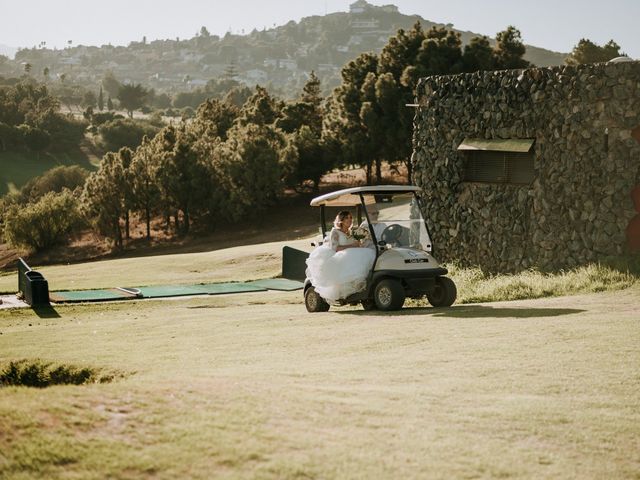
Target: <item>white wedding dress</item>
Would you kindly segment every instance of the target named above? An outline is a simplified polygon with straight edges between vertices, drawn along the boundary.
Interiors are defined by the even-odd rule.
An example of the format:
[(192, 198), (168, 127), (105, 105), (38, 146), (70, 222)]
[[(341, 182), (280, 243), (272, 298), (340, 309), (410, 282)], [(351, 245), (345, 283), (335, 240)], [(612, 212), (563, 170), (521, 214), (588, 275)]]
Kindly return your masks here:
[(353, 239), (337, 228), (333, 228), (325, 242), (313, 250), (306, 262), (307, 266), (306, 273), (317, 293), (329, 303), (334, 303), (364, 289), (366, 285), (366, 281), (375, 259), (375, 250), (370, 248), (349, 248), (336, 252), (338, 246), (346, 246), (355, 243)]

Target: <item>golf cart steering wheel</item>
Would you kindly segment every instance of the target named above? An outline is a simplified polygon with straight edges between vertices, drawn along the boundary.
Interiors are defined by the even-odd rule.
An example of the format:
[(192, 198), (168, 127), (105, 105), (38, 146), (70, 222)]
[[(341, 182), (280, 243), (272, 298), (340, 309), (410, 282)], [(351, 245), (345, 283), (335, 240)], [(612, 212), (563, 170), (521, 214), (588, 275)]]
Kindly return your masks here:
[(398, 246), (400, 242), (399, 241), (400, 237), (403, 232), (403, 227), (398, 224), (393, 224), (386, 227), (381, 234), (381, 240), (387, 244), (393, 246)]

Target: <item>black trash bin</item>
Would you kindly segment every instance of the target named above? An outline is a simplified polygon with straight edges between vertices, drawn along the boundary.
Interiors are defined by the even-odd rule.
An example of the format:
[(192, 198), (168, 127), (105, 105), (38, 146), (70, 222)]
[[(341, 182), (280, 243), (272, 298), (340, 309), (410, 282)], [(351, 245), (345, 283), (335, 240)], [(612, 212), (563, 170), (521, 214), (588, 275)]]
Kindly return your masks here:
[(48, 282), (41, 273), (32, 270), (25, 273), (25, 283), (23, 293), (25, 302), (31, 306), (49, 305), (49, 297)]

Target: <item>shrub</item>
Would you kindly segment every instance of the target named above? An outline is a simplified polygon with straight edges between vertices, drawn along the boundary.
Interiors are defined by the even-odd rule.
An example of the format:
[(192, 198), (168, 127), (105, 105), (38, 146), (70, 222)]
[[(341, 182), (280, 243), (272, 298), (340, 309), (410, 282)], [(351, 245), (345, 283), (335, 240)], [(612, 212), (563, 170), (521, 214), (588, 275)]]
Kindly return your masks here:
[(77, 119), (70, 115), (61, 115), (56, 113), (48, 115), (38, 122), (38, 127), (45, 130), (49, 133), (51, 140), (49, 149), (56, 151), (65, 151), (72, 147), (77, 146), (83, 138), (88, 122), (82, 119)]
[(4, 235), (7, 242), (14, 247), (26, 247), (41, 251), (63, 241), (65, 237), (81, 224), (81, 217), (79, 211), (79, 202), (69, 190), (65, 189), (60, 193), (50, 192), (41, 197), (37, 202), (24, 205), (13, 205), (9, 207), (4, 216)]
[(99, 127), (99, 131), (102, 141), (102, 147), (108, 151), (117, 151), (124, 146), (133, 149), (137, 148), (142, 142), (142, 140), (145, 135), (152, 138), (160, 129), (146, 121), (129, 119), (117, 119), (108, 122)]
[(162, 118), (162, 112), (157, 110), (156, 110), (148, 117), (147, 121), (152, 125), (159, 128), (163, 128), (165, 126), (165, 122)]
[(30, 361), (26, 360), (12, 361), (0, 371), (0, 386), (23, 386), (39, 388), (43, 388), (54, 385), (80, 385), (92, 383), (106, 383), (114, 380), (116, 376), (113, 374), (101, 375), (99, 370), (95, 368), (61, 364), (57, 365), (43, 362), (39, 360)]
[(125, 117), (119, 114), (112, 112), (102, 112), (98, 113), (94, 113), (92, 116), (92, 125), (99, 126), (107, 122), (112, 121), (118, 119), (124, 119)]
[(29, 149), (38, 153), (39, 154), (43, 150), (48, 147), (51, 141), (51, 137), (48, 132), (39, 128), (24, 124), (19, 126), (19, 128), (22, 133), (24, 143)]
[(0, 152), (7, 150), (13, 147), (17, 147), (22, 146), (24, 142), (23, 137), (21, 131), (17, 127), (9, 125), (5, 123), (0, 122)]
[(191, 106), (187, 106), (182, 109), (182, 119), (186, 119), (193, 118), (195, 115), (195, 110)]
[(27, 182), (22, 188), (20, 193), (25, 203), (30, 202), (35, 202), (47, 193), (52, 192), (61, 193), (65, 188), (72, 191), (79, 187), (83, 186), (89, 173), (87, 170), (77, 165), (71, 166), (59, 166), (47, 171), (42, 175), (34, 178)]

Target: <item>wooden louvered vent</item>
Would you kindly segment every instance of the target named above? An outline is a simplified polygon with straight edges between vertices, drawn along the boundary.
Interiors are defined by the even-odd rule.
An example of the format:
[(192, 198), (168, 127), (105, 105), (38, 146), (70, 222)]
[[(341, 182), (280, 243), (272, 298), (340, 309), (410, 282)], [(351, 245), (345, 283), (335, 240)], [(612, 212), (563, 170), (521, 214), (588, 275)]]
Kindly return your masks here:
[(470, 182), (499, 183), (517, 184), (524, 185), (532, 183), (534, 178), (533, 155), (531, 152), (527, 153), (482, 151), (475, 151), (471, 152), (467, 152), (467, 159), (464, 180)]
[(527, 185), (533, 182), (535, 173), (534, 168), (533, 139), (497, 140), (485, 140), (465, 139), (460, 145), (458, 150), (464, 153), (466, 157), (464, 177), (464, 181), (471, 182), (494, 183), (522, 185)]

